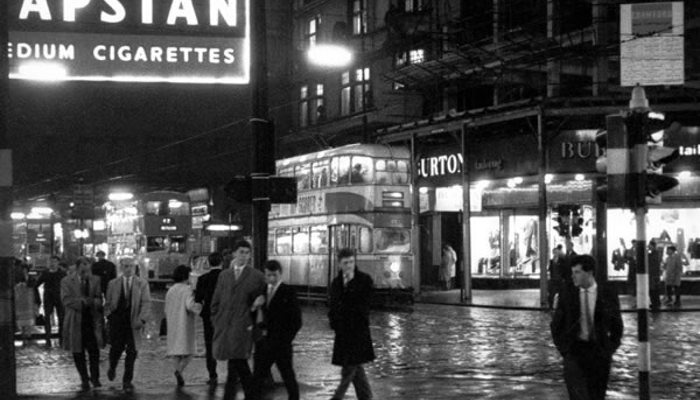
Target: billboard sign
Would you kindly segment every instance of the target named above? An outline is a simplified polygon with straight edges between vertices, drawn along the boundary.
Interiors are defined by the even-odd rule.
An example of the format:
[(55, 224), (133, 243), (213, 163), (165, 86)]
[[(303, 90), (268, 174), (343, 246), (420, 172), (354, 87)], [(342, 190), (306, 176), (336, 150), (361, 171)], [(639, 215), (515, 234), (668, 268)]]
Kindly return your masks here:
[(658, 3), (620, 4), (620, 50), (621, 86), (650, 85), (682, 85), (684, 81), (684, 12), (683, 2), (662, 2)]
[(249, 82), (250, 40), (249, 0), (9, 0), (9, 38), (8, 51), (11, 79), (19, 79), (136, 82), (215, 83), (228, 84), (245, 84)]

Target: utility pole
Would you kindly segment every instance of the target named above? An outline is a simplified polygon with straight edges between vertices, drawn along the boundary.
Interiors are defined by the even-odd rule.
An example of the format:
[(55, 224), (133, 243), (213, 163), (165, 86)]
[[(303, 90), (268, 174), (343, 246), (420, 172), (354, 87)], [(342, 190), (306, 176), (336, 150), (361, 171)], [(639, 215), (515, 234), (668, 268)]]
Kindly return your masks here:
[(252, 103), (252, 115), (250, 120), (253, 148), (251, 176), (252, 180), (252, 225), (253, 247), (253, 261), (255, 269), (262, 270), (263, 264), (267, 257), (268, 216), (270, 210), (269, 185), (268, 176), (275, 173), (274, 154), (274, 128), (268, 116), (267, 53), (266, 0), (251, 1), (251, 36), (250, 79)]
[(14, 301), (14, 264), (12, 240), (12, 221), (10, 216), (12, 205), (12, 155), (8, 139), (9, 89), (9, 62), (8, 53), (9, 31), (9, 2), (2, 2), (3, 6), (0, 9), (0, 363), (3, 367), (4, 373), (0, 374), (0, 392), (12, 399), (16, 398), (16, 372), (14, 342), (14, 323), (13, 319)]

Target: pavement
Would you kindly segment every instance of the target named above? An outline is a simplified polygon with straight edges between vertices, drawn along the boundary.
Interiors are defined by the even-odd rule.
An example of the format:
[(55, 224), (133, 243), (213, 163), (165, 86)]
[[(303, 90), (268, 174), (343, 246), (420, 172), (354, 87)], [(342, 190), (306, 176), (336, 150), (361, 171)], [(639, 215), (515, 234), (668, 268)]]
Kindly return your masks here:
[[(549, 332), (550, 312), (534, 309), (517, 309), (520, 304), (530, 305), (538, 303), (537, 291), (509, 291), (482, 297), (475, 291), (475, 300), (480, 299), (485, 305), (468, 307), (417, 303), (412, 311), (380, 310), (372, 312), (371, 325), (377, 359), (367, 367), (376, 400), (414, 399), (437, 400), (477, 399), (500, 400), (522, 399), (553, 400), (567, 398), (561, 372), (561, 358), (552, 344)], [(106, 379), (107, 349), (101, 352), (101, 379), (103, 387), (84, 392), (79, 391), (79, 379), (70, 354), (55, 347), (46, 350), (41, 339), (26, 347), (16, 347), (18, 393), (20, 399), (57, 400), (79, 399), (198, 400), (218, 400), (223, 398), (223, 383), (211, 392), (205, 382), (208, 378), (205, 366), (201, 325), (197, 326), (197, 353), (184, 373), (187, 384), (182, 390), (176, 388), (170, 361), (165, 356), (165, 338), (158, 336), (160, 319), (164, 313), (162, 299), (153, 303), (154, 319), (149, 322), (135, 370), (135, 390), (131, 393), (123, 392), (119, 383), (123, 360), (117, 370), (117, 380), (111, 382)], [(700, 398), (700, 383), (696, 380), (700, 356), (700, 319), (688, 312), (663, 312), (651, 314), (649, 335), (652, 351), (652, 399), (683, 400)], [(333, 336), (327, 322), (325, 305), (303, 307), (304, 326), (295, 340), (295, 366), (303, 400), (329, 400), (339, 379), (339, 368), (330, 364)], [(622, 346), (615, 355), (607, 399), (638, 399), (636, 314), (624, 313), (625, 331)], [(277, 372), (273, 367), (273, 374), (277, 383), (265, 400), (288, 399)], [(220, 361), (218, 371), (221, 383), (226, 379), (226, 367)], [(459, 298), (459, 292), (439, 294)], [(346, 398), (353, 399), (355, 394), (351, 388)], [(484, 303), (486, 298), (493, 298), (490, 304)], [(244, 399), (240, 389), (237, 399)], [(162, 298), (162, 292), (153, 296)]]
[[(540, 294), (539, 289), (480, 290), (472, 290), (472, 299), (468, 301), (461, 301), (460, 289), (441, 291), (425, 291), (418, 295), (416, 302), (420, 303), (477, 307), (520, 310), (547, 310), (540, 305)], [(681, 299), (681, 306), (677, 307), (662, 305), (660, 312), (669, 312), (700, 311), (700, 296), (694, 295), (683, 295)], [(633, 312), (637, 310), (636, 297), (629, 295), (619, 295), (622, 312)]]

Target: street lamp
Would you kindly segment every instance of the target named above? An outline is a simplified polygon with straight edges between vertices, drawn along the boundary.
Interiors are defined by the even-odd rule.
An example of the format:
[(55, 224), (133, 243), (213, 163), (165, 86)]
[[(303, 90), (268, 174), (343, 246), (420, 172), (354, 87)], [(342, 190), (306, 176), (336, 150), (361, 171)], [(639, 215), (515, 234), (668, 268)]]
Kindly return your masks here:
[(333, 44), (319, 44), (310, 47), (307, 53), (307, 58), (310, 63), (321, 67), (338, 68), (347, 66), (351, 64), (353, 59), (352, 52), (347, 47)]

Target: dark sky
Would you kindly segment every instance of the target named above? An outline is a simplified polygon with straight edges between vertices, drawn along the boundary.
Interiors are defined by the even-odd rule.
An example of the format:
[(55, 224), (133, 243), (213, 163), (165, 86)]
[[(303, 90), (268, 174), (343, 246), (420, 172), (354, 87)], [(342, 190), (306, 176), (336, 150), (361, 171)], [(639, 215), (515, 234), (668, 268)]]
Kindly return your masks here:
[(10, 91), (9, 134), (14, 160), (14, 186), (18, 197), (59, 190), (69, 186), (81, 177), (91, 183), (114, 177), (137, 174), (137, 179), (152, 182), (170, 182), (191, 185), (225, 180), (235, 173), (246, 173), (249, 163), (250, 146), (247, 122), (250, 113), (249, 86), (162, 84), (103, 83), (42, 83), (11, 80)]

